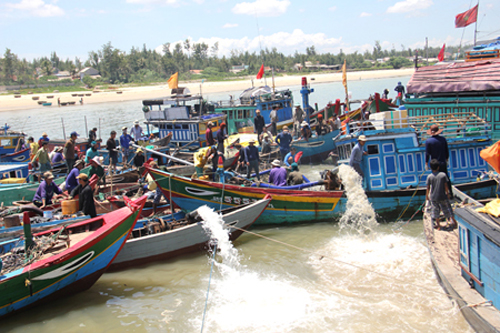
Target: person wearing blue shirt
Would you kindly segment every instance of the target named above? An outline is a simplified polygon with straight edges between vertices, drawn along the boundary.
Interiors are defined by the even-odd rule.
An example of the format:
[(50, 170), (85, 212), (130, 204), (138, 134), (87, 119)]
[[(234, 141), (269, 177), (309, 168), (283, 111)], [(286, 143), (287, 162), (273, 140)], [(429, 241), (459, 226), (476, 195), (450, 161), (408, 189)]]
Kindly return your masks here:
[(364, 178), (364, 174), (362, 170), (361, 163), (362, 163), (363, 155), (367, 155), (367, 152), (364, 151), (364, 146), (366, 142), (366, 136), (361, 134), (358, 138), (358, 142), (354, 148), (352, 150), (350, 158), (349, 165), (363, 178)]
[(269, 183), (271, 183), (275, 185), (276, 186), (286, 186), (287, 176), (287, 171), (286, 169), (281, 167), (280, 165), (280, 161), (278, 160), (274, 160), (271, 164), (273, 168), (271, 170), (269, 174)]
[(64, 197), (64, 195), (59, 187), (53, 182), (54, 176), (49, 170), (43, 174), (44, 180), (40, 184), (35, 194), (33, 199), (33, 203), (38, 207), (42, 209), (51, 204), (55, 193), (56, 194), (56, 198), (60, 197)]
[(85, 159), (85, 163), (89, 164), (92, 159), (97, 156), (99, 156), (99, 154), (97, 146), (98, 146), (96, 141), (92, 141), (91, 144), (90, 148), (87, 149)]
[(79, 176), (80, 172), (84, 165), (84, 162), (81, 160), (77, 160), (74, 165), (73, 168), (68, 175), (66, 179), (66, 189), (70, 194), (73, 189), (77, 187), (79, 183), (77, 177)]
[(283, 131), (277, 135), (275, 140), (277, 144), (278, 143), (280, 151), (281, 157), (284, 158), (290, 151), (290, 145), (293, 139), (289, 131), (287, 126), (283, 126)]
[[(289, 153), (285, 155), (284, 162), (285, 165), (289, 167), (291, 166), (291, 164), (295, 162), (296, 148), (292, 146)], [(289, 159), (292, 158), (291, 162), (290, 163)]]
[(130, 142), (134, 140), (133, 139), (127, 132), (127, 127), (123, 127), (122, 130), (122, 134), (120, 137), (120, 145), (122, 152), (122, 163), (128, 163), (129, 159), (130, 147)]
[(252, 169), (253, 170), (254, 170), (256, 174), (257, 179), (260, 181), (259, 167), (259, 153), (258, 148), (254, 146), (256, 140), (252, 139), (249, 142), (249, 146), (245, 148), (244, 152), (245, 156), (245, 161), (248, 167), (247, 176), (248, 179), (250, 179)]

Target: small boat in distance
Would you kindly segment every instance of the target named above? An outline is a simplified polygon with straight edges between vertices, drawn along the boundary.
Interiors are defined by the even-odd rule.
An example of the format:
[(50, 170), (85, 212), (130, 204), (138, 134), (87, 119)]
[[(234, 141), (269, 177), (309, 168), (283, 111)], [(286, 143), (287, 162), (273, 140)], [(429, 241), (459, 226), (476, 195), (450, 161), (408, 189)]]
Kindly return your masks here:
[(47, 103), (42, 103), (42, 106), (50, 106), (53, 104), (50, 102), (45, 102)]

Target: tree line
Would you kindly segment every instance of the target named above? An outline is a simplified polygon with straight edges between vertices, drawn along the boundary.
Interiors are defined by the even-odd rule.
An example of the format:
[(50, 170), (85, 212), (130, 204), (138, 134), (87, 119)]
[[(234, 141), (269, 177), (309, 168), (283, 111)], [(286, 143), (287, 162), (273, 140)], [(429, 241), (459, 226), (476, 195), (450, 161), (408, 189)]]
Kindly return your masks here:
[[(277, 72), (296, 72), (300, 70), (294, 64), (302, 64), (300, 71), (309, 71), (304, 65), (308, 62), (330, 65), (342, 65), (346, 59), (348, 69), (359, 70), (409, 67), (413, 65), (412, 59), (417, 52), (420, 57), (436, 58), (441, 47), (430, 47), (426, 50), (406, 48), (403, 44), (398, 51), (394, 46), (391, 50), (382, 49), (380, 42), (376, 41), (372, 51), (358, 52), (344, 54), (342, 50), (338, 53), (318, 53), (314, 46), (307, 47), (304, 54), (297, 51), (291, 55), (285, 55), (276, 48), (264, 49), (259, 52), (232, 50), (229, 56), (218, 57), (219, 44), (194, 43), (187, 38), (184, 42), (173, 45), (169, 43), (163, 44), (163, 54), (147, 48), (145, 44), (142, 48), (133, 47), (128, 53), (112, 46), (111, 41), (96, 51), (90, 51), (85, 62), (78, 58), (64, 60), (59, 58), (54, 50), (49, 57), (36, 58), (30, 61), (20, 58), (8, 48), (0, 59), (0, 85), (17, 85), (34, 84), (54, 79), (58, 71), (67, 71), (73, 76), (86, 67), (92, 67), (99, 71), (101, 78), (96, 81), (100, 84), (143, 83), (162, 82), (178, 71), (181, 80), (202, 79), (218, 80), (238, 76), (253, 75), (257, 73), (263, 63)], [(247, 65), (246, 69), (236, 74), (231, 72), (232, 66)], [(459, 47), (447, 47), (446, 51), (452, 54), (459, 52)], [(89, 85), (97, 84), (91, 79), (85, 78), (85, 83)], [(201, 74), (194, 74), (189, 70), (202, 70)]]

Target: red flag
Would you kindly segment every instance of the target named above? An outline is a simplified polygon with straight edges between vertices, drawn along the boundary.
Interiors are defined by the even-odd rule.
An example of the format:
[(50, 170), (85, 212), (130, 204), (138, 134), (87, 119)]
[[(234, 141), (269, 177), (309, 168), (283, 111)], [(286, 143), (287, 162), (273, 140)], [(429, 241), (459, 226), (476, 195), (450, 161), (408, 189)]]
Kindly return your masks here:
[(438, 55), (438, 59), (439, 61), (443, 61), (444, 59), (445, 45), (447, 44), (443, 44), (443, 45)]
[(262, 64), (260, 69), (256, 77), (257, 79), (261, 79), (263, 77), (264, 71), (264, 65)]
[(455, 19), (455, 28), (465, 27), (477, 21), (478, 8), (478, 4), (476, 6), (469, 10), (465, 12), (458, 14)]

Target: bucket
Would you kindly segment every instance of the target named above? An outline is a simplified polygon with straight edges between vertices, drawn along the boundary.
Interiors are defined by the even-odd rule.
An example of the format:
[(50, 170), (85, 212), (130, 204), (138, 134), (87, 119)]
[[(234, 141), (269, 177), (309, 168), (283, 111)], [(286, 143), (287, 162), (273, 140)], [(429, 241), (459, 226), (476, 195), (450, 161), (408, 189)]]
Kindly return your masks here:
[(4, 222), (5, 228), (16, 227), (14, 226), (19, 226), (21, 225), (19, 215), (12, 215), (4, 217)]
[(43, 211), (43, 217), (45, 218), (49, 218), (50, 220), (53, 216), (52, 211)]
[(61, 202), (62, 212), (63, 215), (67, 215), (76, 213), (78, 211), (79, 207), (79, 201), (78, 199), (74, 199), (72, 200), (65, 200)]

